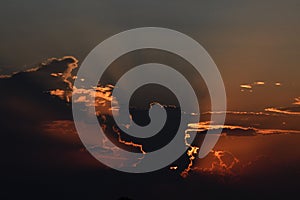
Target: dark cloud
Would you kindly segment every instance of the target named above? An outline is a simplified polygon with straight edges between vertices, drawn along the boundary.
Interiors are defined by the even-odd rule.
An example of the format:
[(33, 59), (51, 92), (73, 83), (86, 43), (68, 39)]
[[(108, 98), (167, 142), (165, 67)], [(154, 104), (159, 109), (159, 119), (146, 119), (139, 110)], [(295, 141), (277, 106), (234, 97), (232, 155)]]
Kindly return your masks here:
[[(0, 80), (0, 88), (2, 92), (0, 108), (2, 112), (2, 121), (5, 126), (12, 125), (16, 122), (19, 126), (22, 124), (26, 125), (43, 120), (50, 119), (58, 119), (71, 118), (71, 113), (70, 106), (67, 106), (65, 101), (61, 101), (60, 99), (52, 97), (50, 94), (52, 90), (64, 91), (65, 94), (60, 94), (67, 99), (66, 94), (71, 92), (70, 84), (74, 76), (72, 70), (77, 67), (78, 60), (71, 56), (66, 56), (61, 58), (51, 58), (32, 68), (25, 71), (16, 72), (10, 75), (2, 76)], [(53, 76), (53, 74), (57, 74), (57, 76)]]

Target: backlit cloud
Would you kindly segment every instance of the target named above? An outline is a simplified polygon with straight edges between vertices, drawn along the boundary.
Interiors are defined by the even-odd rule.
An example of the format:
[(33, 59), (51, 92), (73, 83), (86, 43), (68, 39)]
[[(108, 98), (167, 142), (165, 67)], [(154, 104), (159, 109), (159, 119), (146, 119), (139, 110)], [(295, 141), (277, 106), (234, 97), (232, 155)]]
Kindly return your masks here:
[(209, 130), (213, 132), (214, 130), (218, 130), (222, 129), (222, 136), (254, 136), (259, 134), (263, 135), (278, 134), (300, 134), (300, 130), (279, 129), (258, 128), (254, 127), (247, 127), (239, 125), (223, 125), (213, 124), (213, 122), (207, 121), (203, 122), (195, 123), (188, 124), (188, 128), (185, 132), (193, 132), (195, 131), (200, 133), (204, 133)]
[(242, 165), (237, 157), (230, 152), (229, 151), (221, 150), (211, 150), (211, 151), (208, 155), (204, 160), (206, 162), (203, 162), (197, 166), (193, 167), (192, 170), (196, 172), (201, 172), (201, 173), (218, 175), (225, 176), (234, 176), (241, 171), (243, 166)]
[(296, 111), (296, 109), (298, 110), (298, 108), (293, 108), (292, 107), (290, 108), (266, 108), (265, 111), (270, 112), (278, 113), (282, 114), (293, 115), (300, 115), (300, 112)]
[(295, 99), (294, 97), (294, 101), (292, 106), (286, 107), (275, 108), (273, 107), (264, 109), (266, 110), (264, 111), (270, 112), (283, 114), (290, 115), (300, 115), (300, 97), (296, 97)]

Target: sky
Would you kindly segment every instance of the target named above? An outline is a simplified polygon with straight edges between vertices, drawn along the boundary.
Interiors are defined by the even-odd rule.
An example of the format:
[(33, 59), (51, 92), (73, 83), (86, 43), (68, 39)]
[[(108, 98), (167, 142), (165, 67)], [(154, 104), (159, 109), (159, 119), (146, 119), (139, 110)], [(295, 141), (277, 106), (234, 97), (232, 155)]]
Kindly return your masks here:
[[(106, 181), (102, 185), (105, 195), (132, 195), (143, 199), (146, 189), (137, 181), (146, 178), (148, 187), (157, 189), (166, 196), (172, 194), (174, 198), (185, 197), (186, 193), (194, 197), (190, 191), (199, 192), (198, 182), (215, 185), (220, 192), (225, 186), (234, 189), (240, 187), (251, 195), (253, 186), (257, 192), (264, 187), (274, 195), (283, 187), (283, 192), (290, 192), (290, 188), (297, 188), (299, 177), (299, 153), (300, 83), (299, 79), (300, 69), (300, 2), (296, 0), (255, 0), (251, 1), (231, 0), (226, 1), (134, 0), (97, 0), (83, 1), (77, 0), (45, 1), (31, 0), (24, 1), (10, 0), (2, 0), (0, 4), (0, 87), (3, 94), (0, 109), (5, 115), (1, 121), (3, 141), (0, 152), (3, 159), (4, 179), (15, 187), (12, 177), (17, 181), (19, 188), (23, 188), (23, 179), (30, 182), (25, 191), (43, 182), (48, 187), (57, 189), (57, 180), (67, 180), (59, 185), (74, 191), (73, 187), (79, 187), (74, 194), (84, 188), (88, 193), (90, 184), (96, 187), (93, 181), (82, 187), (70, 178), (80, 174), (79, 181), (87, 181), (99, 179)], [(109, 107), (113, 86), (99, 86), (96, 93), (91, 89), (75, 91), (72, 87), (77, 68), (93, 48), (110, 36), (129, 29), (148, 26), (170, 28), (181, 32), (193, 38), (205, 48), (217, 65), (223, 78), (227, 95), (227, 111), (218, 111), (227, 115), (224, 127), (211, 121), (209, 110), (201, 110), (201, 122), (187, 125), (189, 129), (196, 130), (201, 133), (208, 130), (224, 128), (223, 133), (218, 143), (205, 159), (193, 159), (194, 153), (183, 158), (185, 164), (191, 162), (191, 167), (184, 176), (190, 174), (185, 181), (174, 179), (173, 169), (182, 167), (180, 162), (157, 173), (161, 182), (158, 187), (155, 174), (144, 174), (140, 176), (132, 176), (109, 170), (93, 158), (85, 149), (76, 131), (72, 117), (70, 102), (72, 91), (98, 97), (98, 116), (111, 134), (111, 139), (124, 148), (147, 151), (147, 142), (133, 141), (113, 126)], [(146, 52), (134, 52), (121, 58), (111, 65), (105, 76), (108, 80), (115, 80), (131, 67), (144, 61), (156, 61), (166, 63), (183, 72), (200, 93), (200, 99), (207, 104), (207, 98), (203, 84), (186, 63), (172, 55), (149, 50)], [(102, 150), (101, 156), (114, 160), (114, 148)], [(156, 145), (163, 145), (167, 137), (160, 135), (154, 139)], [(152, 97), (152, 94), (137, 96), (139, 102)], [(78, 98), (76, 103), (91, 105), (87, 99)], [(194, 144), (189, 144), (189, 148), (202, 146), (199, 138)], [(164, 90), (154, 90), (159, 95), (167, 96)], [(32, 70), (6, 77), (16, 71)], [(138, 118), (144, 119), (137, 113), (131, 122)], [(116, 192), (115, 186), (122, 188), (122, 192)], [(17, 144), (17, 148), (12, 148), (11, 144)], [(131, 188), (141, 188), (139, 192)], [(130, 128), (131, 123), (123, 125)], [(174, 127), (172, 120), (169, 126)], [(268, 194), (261, 190), (261, 194)]]
[[(151, 26), (170, 28), (184, 33), (196, 40), (207, 50), (217, 65), (223, 77), (228, 95), (228, 108), (235, 110), (261, 110), (267, 107), (285, 106), (291, 102), (297, 97), (300, 85), (298, 78), (300, 71), (299, 65), (300, 39), (299, 14), (300, 2), (295, 0), (281, 1), (241, 1), (235, 0), (225, 1), (163, 1), (147, 1), (143, 0), (117, 1), (113, 0), (107, 1), (43, 1), (31, 0), (22, 2), (1, 0), (0, 15), (0, 39), (1, 43), (0, 52), (0, 73), (5, 74), (29, 68), (50, 57), (62, 57), (66, 55), (73, 55), (81, 62), (93, 48), (102, 41), (112, 35), (128, 29), (140, 27)], [(254, 90), (255, 94), (240, 93), (240, 85), (252, 83), (256, 81), (266, 81), (265, 87)], [(276, 82), (282, 83), (282, 88), (273, 87)]]

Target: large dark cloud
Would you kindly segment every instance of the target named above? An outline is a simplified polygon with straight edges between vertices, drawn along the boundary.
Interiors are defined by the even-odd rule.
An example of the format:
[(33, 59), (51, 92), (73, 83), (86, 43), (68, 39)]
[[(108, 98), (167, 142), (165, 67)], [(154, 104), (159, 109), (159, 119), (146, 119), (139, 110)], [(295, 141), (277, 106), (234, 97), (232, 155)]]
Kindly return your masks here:
[[(296, 188), (296, 182), (299, 176), (293, 174), (294, 170), (284, 170), (271, 173), (266, 170), (263, 175), (270, 174), (268, 179), (264, 179), (262, 183), (257, 184), (256, 178), (248, 182), (243, 180), (235, 184), (220, 183), (220, 180), (228, 181), (228, 176), (223, 177), (224, 171), (222, 167), (224, 162), (234, 173), (239, 166), (235, 156), (229, 152), (220, 150), (214, 151), (213, 167), (220, 169), (221, 175), (212, 173), (213, 171), (196, 172), (185, 180), (167, 168), (154, 173), (136, 175), (120, 173), (106, 168), (88, 154), (78, 137), (72, 120), (62, 120), (71, 118), (71, 110), (65, 94), (71, 91), (70, 86), (76, 71), (67, 71), (77, 66), (77, 60), (72, 57), (66, 57), (59, 59), (50, 59), (35, 68), (6, 77), (0, 79), (0, 88), (3, 94), (0, 106), (2, 117), (1, 143), (0, 152), (2, 161), (1, 166), (1, 179), (5, 184), (3, 193), (11, 198), (15, 190), (22, 191), (22, 195), (27, 194), (40, 196), (50, 193), (57, 197), (67, 192), (68, 197), (72, 196), (86, 198), (88, 194), (92, 196), (98, 196), (101, 188), (101, 199), (116, 199), (121, 196), (133, 196), (137, 199), (153, 199), (163, 197), (155, 193), (151, 196), (144, 196), (149, 192), (149, 188), (153, 188), (167, 200), (170, 196), (174, 199), (193, 198), (203, 196), (213, 197), (227, 195), (231, 197), (233, 189), (239, 187), (239, 191), (255, 196), (266, 193), (277, 196), (274, 192), (274, 188), (286, 191)], [(271, 116), (278, 117), (264, 113), (254, 113), (232, 112), (228, 124), (241, 124), (222, 127), (228, 135), (256, 135), (258, 129), (247, 128), (246, 124), (265, 120)], [(184, 156), (177, 161), (179, 170), (185, 167), (189, 160)], [(235, 137), (235, 140), (246, 140), (246, 145), (251, 138), (256, 145), (256, 137)], [(228, 146), (238, 146), (235, 141), (221, 136), (221, 140), (232, 141)], [(63, 91), (61, 96), (51, 95), (51, 91)], [(45, 120), (49, 121), (42, 128), (37, 125)], [(98, 149), (104, 153), (111, 153), (104, 149)], [(243, 181), (252, 186), (240, 185)], [(260, 165), (269, 166), (267, 161)], [(262, 185), (264, 189), (262, 193), (259, 189)], [(168, 129), (174, 127), (173, 122)], [(162, 139), (158, 139), (154, 143), (158, 143)], [(286, 178), (287, 173), (292, 179)], [(246, 155), (251, 151), (247, 149)], [(271, 137), (277, 137), (274, 133)], [(200, 139), (203, 134), (199, 134)], [(197, 145), (201, 145), (201, 140)], [(252, 177), (257, 177), (255, 173)], [(173, 191), (169, 193), (165, 191)]]
[(77, 67), (78, 60), (75, 57), (67, 56), (59, 59), (55, 58), (49, 59), (37, 66), (28, 70), (14, 73), (15, 74), (2, 76), (0, 80), (1, 98), (1, 102), (0, 106), (1, 112), (1, 123), (6, 126), (10, 126), (13, 128), (16, 124), (17, 126), (32, 124), (38, 121), (45, 120), (64, 118), (70, 119), (71, 113), (70, 106), (67, 105), (66, 102), (50, 95), (50, 91), (55, 90), (71, 91), (69, 84), (72, 80), (72, 69)]

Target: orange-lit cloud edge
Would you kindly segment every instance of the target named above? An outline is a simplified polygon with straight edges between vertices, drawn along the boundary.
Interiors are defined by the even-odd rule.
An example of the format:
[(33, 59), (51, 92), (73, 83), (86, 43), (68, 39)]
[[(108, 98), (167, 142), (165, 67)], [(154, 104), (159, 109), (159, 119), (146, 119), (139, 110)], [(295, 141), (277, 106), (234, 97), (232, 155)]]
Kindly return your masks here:
[[(65, 70), (59, 73), (54, 73), (48, 74), (52, 77), (58, 79), (67, 84), (68, 87), (65, 90), (61, 89), (55, 89), (47, 92), (51, 95), (55, 96), (67, 102), (70, 102), (72, 97), (72, 93), (81, 94), (85, 94), (79, 97), (73, 102), (78, 103), (84, 103), (88, 106), (95, 106), (98, 117), (102, 114), (111, 114), (111, 109), (119, 109), (117, 108), (110, 108), (112, 97), (112, 91), (114, 86), (110, 85), (93, 87), (88, 89), (78, 89), (73, 87), (73, 82), (77, 77), (72, 75), (72, 70), (78, 67), (78, 60), (74, 57), (70, 56), (66, 56), (61, 58), (51, 58), (42, 63), (40, 67), (34, 67), (24, 72), (28, 73), (33, 72), (38, 70), (42, 67), (46, 67), (53, 62), (60, 62), (70, 58), (73, 62), (68, 63)], [(181, 172), (181, 177), (187, 177), (189, 172), (193, 169), (193, 161), (196, 159), (198, 151), (200, 147), (193, 146), (187, 142), (187, 138), (189, 138), (189, 132), (191, 131), (204, 132), (209, 130), (224, 129), (222, 136), (230, 135), (230, 131), (234, 130), (247, 131), (251, 130), (255, 135), (259, 134), (263, 135), (280, 134), (299, 134), (300, 130), (278, 129), (262, 129), (249, 126), (247, 127), (239, 125), (227, 125), (229, 124), (221, 125), (215, 124), (210, 121), (198, 122), (200, 123), (189, 124), (185, 134), (185, 143), (188, 147), (187, 155), (190, 161), (186, 169)], [(212, 150), (210, 154), (215, 158), (210, 168), (201, 169), (203, 170), (201, 171), (210, 172), (218, 166), (230, 170), (240, 161), (229, 152), (218, 150)], [(290, 115), (300, 115), (300, 112), (291, 109), (279, 108), (267, 108), (262, 112), (251, 112), (229, 111), (218, 111), (221, 113), (240, 115), (262, 115), (267, 116), (279, 114)], [(126, 145), (137, 147), (143, 154), (147, 153), (143, 150), (143, 146), (132, 141), (126, 141), (122, 139), (121, 134), (115, 127), (114, 130), (118, 135), (118, 141)], [(257, 81), (250, 84), (240, 84), (241, 89), (253, 90), (253, 87), (266, 85), (264, 81)], [(223, 159), (224, 155), (228, 155), (232, 157), (232, 162), (227, 165)], [(300, 97), (296, 97), (293, 104), (297, 109), (300, 104)], [(11, 75), (0, 75), (0, 78), (10, 78), (19, 72), (16, 72)], [(94, 104), (86, 98), (86, 95), (96, 99)], [(170, 170), (177, 170), (178, 166), (171, 166)], [(274, 85), (279, 86), (282, 84), (278, 82)], [(211, 112), (201, 113), (204, 114), (208, 114)], [(191, 113), (189, 114), (193, 115), (196, 113)], [(85, 81), (84, 79), (79, 81)], [(200, 169), (194, 168), (196, 170)]]

